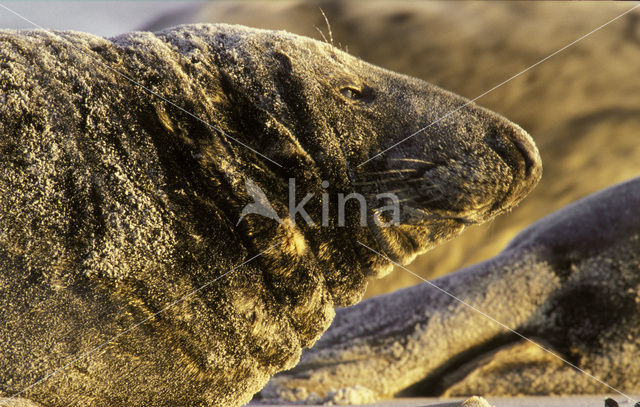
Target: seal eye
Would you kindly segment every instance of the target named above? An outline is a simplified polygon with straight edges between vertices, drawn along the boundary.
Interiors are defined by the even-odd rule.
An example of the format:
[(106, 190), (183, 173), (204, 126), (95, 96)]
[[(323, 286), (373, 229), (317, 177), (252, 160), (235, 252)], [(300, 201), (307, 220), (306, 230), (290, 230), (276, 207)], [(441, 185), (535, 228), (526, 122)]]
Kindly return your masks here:
[(344, 87), (340, 89), (340, 93), (346, 98), (354, 100), (358, 100), (362, 98), (362, 92), (359, 90), (353, 87)]

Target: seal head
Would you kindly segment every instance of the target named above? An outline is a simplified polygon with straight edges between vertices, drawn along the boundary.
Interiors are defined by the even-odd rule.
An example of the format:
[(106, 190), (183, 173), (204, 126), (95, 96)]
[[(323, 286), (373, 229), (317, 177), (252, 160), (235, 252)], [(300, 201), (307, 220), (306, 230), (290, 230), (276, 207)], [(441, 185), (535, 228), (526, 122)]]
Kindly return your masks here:
[[(260, 149), (279, 162), (286, 163), (284, 171), (275, 169), (280, 175), (269, 179), (283, 184), (287, 178), (296, 178), (296, 196), (329, 194), (329, 224), (319, 225), (323, 209), (319, 201), (310, 201), (305, 208), (314, 225), (297, 218), (296, 225), (319, 261), (336, 306), (352, 304), (360, 298), (367, 276), (382, 276), (391, 269), (391, 265), (355, 242), (360, 241), (383, 252), (395, 261), (407, 264), (417, 255), (457, 235), (468, 225), (482, 223), (514, 207), (538, 182), (542, 173), (539, 153), (529, 135), (516, 124), (461, 97), (426, 82), (371, 65), (325, 43), (282, 32), (268, 35), (240, 35), (233, 53), (227, 48), (217, 50), (226, 75), (235, 78), (227, 92), (244, 95), (246, 105), (259, 109), (262, 120), (251, 120), (263, 135), (270, 128), (278, 128), (278, 141), (263, 136)], [(374, 210), (391, 202), (379, 196), (395, 194), (400, 209), (399, 222), (381, 227), (374, 217), (382, 216)], [(344, 224), (339, 225), (337, 195), (348, 196), (355, 193), (366, 198), (367, 215), (355, 201), (347, 203)], [(287, 202), (280, 188), (269, 200), (280, 201), (281, 213), (286, 216)], [(244, 52), (240, 63), (233, 58), (239, 48)], [(263, 183), (264, 191), (275, 189), (268, 183)]]

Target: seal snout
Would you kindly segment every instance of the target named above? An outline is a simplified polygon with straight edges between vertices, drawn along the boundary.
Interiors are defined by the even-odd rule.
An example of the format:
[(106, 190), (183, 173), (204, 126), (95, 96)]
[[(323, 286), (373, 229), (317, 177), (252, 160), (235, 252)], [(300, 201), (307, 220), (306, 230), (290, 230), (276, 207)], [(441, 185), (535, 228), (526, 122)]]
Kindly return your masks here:
[(535, 187), (542, 175), (542, 165), (538, 149), (529, 134), (517, 125), (503, 118), (499, 123), (490, 125), (486, 132), (485, 141), (488, 145), (509, 167), (513, 175), (512, 183), (507, 194), (495, 205), (503, 209), (508, 209), (517, 203)]

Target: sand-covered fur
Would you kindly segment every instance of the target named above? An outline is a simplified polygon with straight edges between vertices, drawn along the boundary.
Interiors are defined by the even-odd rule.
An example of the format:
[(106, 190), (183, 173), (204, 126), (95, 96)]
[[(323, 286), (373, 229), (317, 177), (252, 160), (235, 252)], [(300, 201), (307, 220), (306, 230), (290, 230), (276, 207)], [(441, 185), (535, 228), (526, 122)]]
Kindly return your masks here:
[[(539, 181), (541, 169), (537, 150), (525, 131), (501, 117), (471, 104), (365, 166), (357, 165), (467, 101), (430, 84), (367, 64), (327, 44), (291, 34), (224, 25), (194, 25), (156, 33), (133, 33), (109, 39), (74, 32), (0, 31), (0, 315), (0, 396), (10, 396), (69, 363), (64, 369), (20, 394), (46, 406), (189, 405), (236, 405), (248, 401), (274, 373), (296, 364), (302, 348), (312, 345), (332, 321), (334, 306), (352, 304), (362, 297), (368, 277), (389, 271), (389, 264), (356, 243), (358, 239), (403, 262), (462, 231), (466, 225), (483, 222), (514, 206)], [(395, 191), (402, 200), (401, 225), (391, 228), (360, 226), (358, 209), (348, 206), (345, 226), (336, 225), (334, 205), (328, 226), (320, 225), (320, 203), (311, 201), (305, 209), (317, 224), (287, 221), (289, 179), (296, 179), (296, 201), (308, 194), (361, 192), (375, 209), (377, 193)], [(245, 188), (249, 179), (263, 190), (282, 222), (251, 214), (238, 223), (243, 206), (252, 201)], [(149, 93), (158, 93), (190, 114)], [(149, 321), (121, 335), (125, 330), (153, 316)], [(86, 358), (74, 359), (103, 344)], [(179, 299), (206, 284), (183, 302)], [(137, 81), (145, 90), (112, 69)]]

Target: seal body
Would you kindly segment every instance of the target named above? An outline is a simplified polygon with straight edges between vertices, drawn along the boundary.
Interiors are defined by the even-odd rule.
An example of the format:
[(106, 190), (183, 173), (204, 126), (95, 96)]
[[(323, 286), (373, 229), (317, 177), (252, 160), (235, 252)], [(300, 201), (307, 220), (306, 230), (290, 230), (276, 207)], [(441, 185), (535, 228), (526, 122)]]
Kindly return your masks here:
[[(296, 364), (302, 348), (312, 345), (332, 321), (335, 307), (354, 303), (362, 296), (368, 276), (382, 275), (391, 265), (355, 242), (360, 241), (384, 251), (395, 260), (406, 262), (418, 253), (459, 234), (466, 225), (483, 222), (514, 206), (539, 181), (541, 170), (538, 153), (527, 133), (502, 117), (474, 105), (461, 98), (430, 84), (367, 64), (327, 44), (291, 34), (224, 25), (194, 25), (174, 28), (160, 33), (134, 33), (108, 39), (75, 32), (0, 31), (0, 320), (0, 396), (22, 396), (45, 406), (192, 405), (236, 405), (247, 402), (273, 374)], [(367, 212), (365, 226), (358, 211), (347, 205), (342, 223), (331, 208), (326, 224), (287, 216), (290, 179), (296, 181), (296, 199), (307, 194), (334, 196), (358, 192), (371, 204), (379, 193), (394, 192), (402, 203), (399, 222), (387, 228), (373, 222), (374, 213)], [(253, 198), (246, 186), (259, 187), (281, 221), (253, 214), (240, 216)], [(432, 122), (436, 123), (372, 161), (362, 163)], [(320, 219), (323, 204), (313, 201), (305, 209), (311, 219)]]

